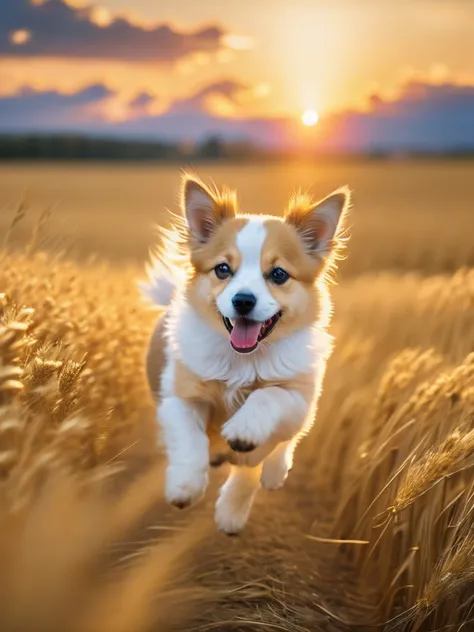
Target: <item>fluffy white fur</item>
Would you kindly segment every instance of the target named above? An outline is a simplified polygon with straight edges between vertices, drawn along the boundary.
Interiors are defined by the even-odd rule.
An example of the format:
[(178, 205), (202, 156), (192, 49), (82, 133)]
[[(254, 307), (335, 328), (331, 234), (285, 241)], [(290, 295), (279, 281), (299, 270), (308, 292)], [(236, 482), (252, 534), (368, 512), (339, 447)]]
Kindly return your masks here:
[(152, 268), (148, 269), (149, 282), (139, 282), (138, 286), (145, 298), (155, 304), (161, 306), (168, 306), (171, 302), (176, 286), (176, 281), (171, 270), (163, 261), (156, 259)]

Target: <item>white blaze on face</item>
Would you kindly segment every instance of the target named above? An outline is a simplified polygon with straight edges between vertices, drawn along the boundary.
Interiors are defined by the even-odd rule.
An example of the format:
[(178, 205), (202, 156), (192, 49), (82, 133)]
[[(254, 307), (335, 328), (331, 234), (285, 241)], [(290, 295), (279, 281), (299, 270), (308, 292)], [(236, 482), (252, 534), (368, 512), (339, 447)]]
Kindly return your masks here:
[(237, 233), (236, 244), (241, 256), (241, 263), (231, 280), (217, 299), (217, 306), (222, 315), (232, 320), (238, 318), (232, 303), (232, 298), (238, 293), (252, 293), (256, 299), (256, 304), (253, 310), (249, 313), (248, 318), (261, 322), (267, 320), (276, 314), (280, 309), (280, 305), (274, 298), (268, 288), (261, 266), (262, 251), (267, 235), (264, 217), (251, 217), (243, 228)]

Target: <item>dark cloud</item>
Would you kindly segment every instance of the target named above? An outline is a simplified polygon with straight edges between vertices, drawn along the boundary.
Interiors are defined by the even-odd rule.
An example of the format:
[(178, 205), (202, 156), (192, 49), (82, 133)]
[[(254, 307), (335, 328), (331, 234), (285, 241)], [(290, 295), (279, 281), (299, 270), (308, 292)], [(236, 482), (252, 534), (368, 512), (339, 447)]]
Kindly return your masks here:
[(175, 113), (187, 113), (206, 112), (206, 100), (211, 96), (219, 96), (234, 104), (238, 103), (239, 96), (251, 89), (249, 85), (233, 80), (223, 80), (206, 86), (191, 96), (181, 100), (177, 100), (170, 106), (170, 112)]
[[(212, 26), (192, 32), (180, 32), (165, 24), (147, 28), (134, 24), (123, 18), (117, 18), (106, 26), (98, 26), (93, 19), (94, 7), (78, 8), (71, 7), (63, 0), (47, 0), (42, 3), (33, 4), (30, 0), (0, 0), (0, 55), (21, 56), (38, 56), (140, 60), (171, 62), (191, 53), (203, 51), (212, 52), (221, 47), (221, 42), (224, 32), (221, 28)], [(11, 39), (13, 32), (23, 30), (28, 31), (31, 39), (21, 44), (14, 44)]]
[(152, 103), (156, 102), (156, 98), (152, 95), (148, 93), (144, 92), (134, 97), (129, 103), (130, 108), (135, 109), (141, 109), (145, 108)]
[(474, 149), (474, 85), (461, 85), (453, 83), (433, 84), (421, 81), (411, 81), (403, 86), (396, 99), (388, 100), (376, 94), (369, 99), (369, 112), (345, 112), (332, 116), (321, 127), (322, 133), (321, 144), (324, 148), (360, 151), (383, 150), (402, 150), (442, 151)]
[(81, 129), (85, 126), (89, 127), (92, 121), (101, 124), (97, 119), (97, 113), (88, 112), (89, 107), (98, 104), (115, 94), (102, 84), (92, 85), (72, 94), (65, 94), (54, 91), (37, 91), (27, 87), (23, 88), (19, 93), (9, 96), (0, 97), (0, 132), (24, 132), (64, 130), (76, 130)]

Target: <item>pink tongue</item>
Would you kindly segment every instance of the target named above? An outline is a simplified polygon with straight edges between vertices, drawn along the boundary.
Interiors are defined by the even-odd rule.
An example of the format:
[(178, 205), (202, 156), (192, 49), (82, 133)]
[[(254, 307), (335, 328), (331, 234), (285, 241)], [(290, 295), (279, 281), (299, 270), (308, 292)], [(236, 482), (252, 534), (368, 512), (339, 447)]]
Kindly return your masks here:
[(262, 326), (262, 324), (257, 322), (241, 318), (234, 322), (234, 326), (230, 335), (230, 340), (233, 346), (238, 349), (248, 349), (254, 347), (257, 343)]

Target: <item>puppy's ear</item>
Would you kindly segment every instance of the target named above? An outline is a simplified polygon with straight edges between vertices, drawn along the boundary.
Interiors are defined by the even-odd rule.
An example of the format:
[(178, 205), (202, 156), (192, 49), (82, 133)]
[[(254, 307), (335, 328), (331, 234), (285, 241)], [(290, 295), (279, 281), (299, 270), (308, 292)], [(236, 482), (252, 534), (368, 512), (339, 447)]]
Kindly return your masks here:
[(221, 195), (217, 192), (213, 192), (195, 177), (184, 175), (182, 183), (182, 206), (192, 239), (199, 243), (206, 243), (221, 222), (233, 216), (234, 212), (231, 204), (227, 204)]
[(344, 217), (350, 205), (350, 190), (345, 187), (336, 191), (316, 204), (312, 203), (306, 196), (296, 196), (292, 201), (285, 217), (285, 221), (296, 228), (309, 254), (323, 258), (329, 256), (337, 244), (337, 237)]

